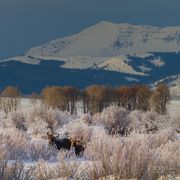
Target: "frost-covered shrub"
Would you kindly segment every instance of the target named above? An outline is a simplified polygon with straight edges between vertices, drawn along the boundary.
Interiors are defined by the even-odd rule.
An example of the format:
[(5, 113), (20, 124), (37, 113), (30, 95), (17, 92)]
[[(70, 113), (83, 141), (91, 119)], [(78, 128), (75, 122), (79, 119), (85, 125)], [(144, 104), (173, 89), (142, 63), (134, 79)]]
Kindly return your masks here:
[(0, 108), (0, 128), (4, 128), (7, 127), (7, 120), (5, 120), (4, 115), (4, 114), (1, 110)]
[(146, 128), (146, 132), (149, 133), (153, 133), (158, 131), (158, 126), (162, 119), (162, 116), (161, 116), (154, 112), (150, 111), (149, 112), (143, 113), (142, 119), (144, 127)]
[[(75, 175), (75, 179), (84, 180), (82, 179), (90, 180), (95, 179), (102, 180), (100, 179), (104, 180), (106, 179), (110, 180), (110, 178), (107, 178), (106, 175), (107, 173), (103, 171), (103, 167), (102, 169), (101, 164), (96, 161), (87, 161), (87, 162), (82, 164), (81, 166), (80, 164), (78, 170)], [(112, 179), (114, 179), (113, 177)]]
[(127, 117), (128, 113), (124, 108), (121, 108), (117, 106), (110, 106), (102, 111), (102, 113), (95, 114), (92, 121), (93, 121), (93, 124), (100, 125), (100, 124), (104, 125), (104, 126), (109, 132), (110, 133), (115, 133), (117, 132), (123, 135), (124, 135), (127, 127), (129, 123), (129, 121)]
[[(99, 173), (98, 173), (95, 171), (93, 171), (87, 172), (87, 170), (86, 169), (84, 173), (88, 173), (90, 177), (91, 176), (95, 177), (112, 175), (115, 171), (115, 168), (117, 168), (121, 162), (120, 159), (122, 158), (120, 158), (122, 154), (122, 148), (120, 144), (119, 146), (119, 141), (116, 139), (107, 135), (99, 139), (95, 138), (91, 140), (92, 141), (87, 144), (87, 147), (85, 151), (85, 156), (87, 157), (94, 162), (93, 164), (96, 168), (97, 169), (99, 169)], [(119, 161), (117, 167), (113, 166), (117, 163), (117, 161)], [(112, 159), (115, 160), (115, 161), (112, 161)], [(118, 157), (117, 156), (117, 154), (119, 154)], [(93, 168), (94, 170), (95, 170), (95, 168)], [(91, 175), (89, 173), (91, 172)], [(116, 155), (116, 158), (113, 157), (115, 157)]]
[(14, 111), (16, 112), (11, 112), (8, 116), (8, 120), (9, 118), (12, 122), (12, 123), (17, 129), (25, 131), (27, 130), (26, 118), (24, 113), (22, 112)]
[(79, 140), (84, 143), (85, 146), (91, 139), (92, 138), (97, 137), (95, 138), (99, 139), (103, 136), (106, 135), (106, 131), (103, 126), (98, 126), (88, 125), (88, 124), (83, 122), (82, 119), (78, 119), (73, 121), (72, 121), (65, 125), (64, 126), (63, 128), (59, 129), (58, 128), (57, 134), (58, 132), (59, 136), (61, 135), (65, 135), (67, 132), (67, 134), (72, 141), (77, 140)]
[(137, 110), (130, 112), (128, 116), (129, 122), (127, 130), (128, 133), (134, 132), (138, 133), (142, 133), (145, 132), (145, 128), (143, 124), (142, 117), (142, 112)]
[(48, 131), (49, 133), (48, 124), (44, 121), (42, 120), (37, 118), (36, 121), (30, 123), (29, 121), (28, 126), (28, 130), (30, 134), (31, 132), (31, 134), (36, 136), (45, 137), (47, 133)]
[(180, 117), (172, 117), (174, 118), (171, 117), (170, 119), (170, 116), (167, 122), (167, 127), (172, 127), (175, 131), (176, 129), (176, 132), (180, 133)]
[(93, 138), (100, 139), (107, 135), (107, 133), (103, 126), (90, 126), (91, 130), (91, 140)]
[(153, 135), (153, 136), (156, 140), (157, 143), (159, 140), (160, 144), (164, 144), (163, 145), (170, 141), (172, 141), (172, 142), (176, 140), (176, 133), (174, 129), (169, 127), (170, 128), (164, 128), (164, 129), (159, 131), (154, 134)]
[(0, 139), (1, 145), (2, 147), (3, 145), (7, 152), (8, 159), (14, 160), (15, 159), (22, 159), (26, 158), (26, 151), (28, 143), (28, 140), (25, 134), (20, 131), (16, 129), (10, 128), (12, 129), (0, 129)]
[(46, 124), (48, 129), (48, 127), (52, 129), (53, 129), (53, 126), (57, 125), (57, 122), (53, 116), (53, 114), (47, 109), (43, 108), (39, 108), (37, 109), (33, 109), (33, 111), (29, 113), (28, 114), (28, 122), (29, 124), (38, 123), (38, 121), (45, 122), (42, 124)]
[[(31, 127), (31, 124), (35, 125), (33, 123), (38, 124), (38, 122), (40, 126), (40, 124), (44, 127), (45, 126), (53, 131), (57, 129), (59, 127), (63, 126), (64, 124), (69, 122), (72, 118), (72, 116), (67, 112), (63, 112), (55, 110), (45, 108), (46, 107), (35, 109), (34, 109), (27, 115), (28, 123)], [(40, 121), (41, 123), (39, 123)]]
[(43, 161), (40, 161), (35, 167), (34, 175), (35, 179), (62, 179), (60, 178), (65, 179), (73, 178), (75, 174), (77, 171), (78, 167), (78, 163), (74, 162), (67, 162), (65, 159), (65, 157), (66, 155), (62, 153), (62, 154), (57, 164), (55, 165), (50, 165), (47, 163)]
[(6, 148), (4, 144), (1, 144), (0, 147), (0, 161), (5, 160), (7, 157), (7, 152)]
[[(167, 142), (163, 147), (159, 148), (158, 149), (156, 153), (156, 156), (160, 157), (159, 158), (159, 162), (162, 164), (160, 165), (164, 165), (167, 171), (169, 171), (169, 173), (173, 173), (178, 174), (180, 170), (179, 164), (180, 162), (180, 141), (176, 140), (172, 142), (172, 141)], [(155, 162), (156, 164), (156, 161)]]
[(70, 119), (71, 116), (67, 112), (63, 112), (49, 109), (47, 109), (43, 107), (44, 108), (41, 108), (33, 109), (31, 112), (27, 113), (28, 128), (30, 132), (35, 135), (46, 136), (47, 132), (52, 131), (54, 131), (60, 127), (65, 123), (67, 123)]
[(87, 124), (91, 124), (92, 122), (92, 116), (89, 114), (84, 114), (80, 116), (80, 120)]
[[(170, 158), (174, 159), (178, 156), (180, 152), (178, 148), (178, 144), (174, 145), (171, 152), (171, 155), (164, 151), (166, 148), (168, 153), (168, 148), (164, 147), (170, 147), (169, 143), (173, 143), (173, 141), (166, 139), (166, 141), (161, 141), (153, 134), (132, 134), (128, 137), (117, 137), (119, 136), (114, 137), (105, 135), (100, 139), (94, 137), (87, 145), (85, 152), (86, 157), (87, 157), (94, 162), (96, 167), (98, 164), (99, 173), (103, 176), (108, 176), (113, 175), (121, 179), (126, 178), (131, 179), (129, 178), (146, 179), (157, 179), (161, 174), (161, 173), (165, 174), (169, 174), (169, 169), (165, 166), (169, 163), (171, 164), (174, 171), (177, 170), (177, 163), (172, 164)], [(162, 165), (163, 172), (155, 171)], [(165, 156), (165, 154), (170, 157), (163, 159), (158, 157)], [(96, 173), (93, 170), (92, 173)], [(165, 135), (161, 135), (162, 137)], [(173, 155), (173, 151), (175, 152)], [(174, 162), (178, 162), (178, 160)]]
[(0, 179), (5, 180), (26, 180), (34, 178), (32, 176), (33, 172), (32, 168), (25, 168), (24, 164), (18, 161), (12, 162), (7, 161), (9, 160), (2, 160), (4, 161), (0, 161)]
[(58, 150), (54, 147), (49, 145), (48, 141), (46, 140), (36, 140), (38, 139), (34, 140), (35, 139), (31, 140), (27, 149), (28, 158), (31, 160), (36, 161), (40, 160), (41, 159), (46, 161), (50, 161), (55, 160), (58, 153)]
[(80, 120), (75, 120), (73, 121), (72, 121), (65, 125), (63, 128), (64, 129), (68, 132), (70, 137), (74, 140), (79, 140), (83, 142), (88, 142), (91, 136), (91, 129), (88, 125), (88, 124), (85, 123)]
[(130, 113), (128, 117), (129, 121), (128, 130), (130, 134), (130, 132), (145, 133), (154, 133), (158, 131), (159, 117), (159, 115), (155, 112), (144, 112), (146, 113), (139, 111), (136, 110), (131, 112)]
[(129, 121), (128, 130), (129, 133), (133, 132), (142, 133), (155, 133), (161, 130), (165, 129), (169, 127), (174, 127), (170, 125), (171, 119), (169, 116), (165, 115), (160, 115), (155, 112), (151, 111), (145, 112), (146, 113), (139, 111), (135, 110), (135, 111), (130, 112), (128, 117)]

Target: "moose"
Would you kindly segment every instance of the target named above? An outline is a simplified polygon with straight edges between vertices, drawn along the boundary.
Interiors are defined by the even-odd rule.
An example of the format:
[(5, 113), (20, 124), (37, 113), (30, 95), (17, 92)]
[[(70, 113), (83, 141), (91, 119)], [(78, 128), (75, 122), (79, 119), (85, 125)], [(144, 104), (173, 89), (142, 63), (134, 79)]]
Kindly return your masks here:
[(81, 141), (77, 140), (74, 140), (74, 142), (71, 138), (67, 137), (64, 137), (60, 139), (54, 136), (53, 133), (47, 133), (48, 138), (49, 140), (49, 144), (56, 147), (59, 150), (66, 150), (70, 151), (71, 147), (74, 147), (75, 151), (76, 157), (82, 157), (85, 149), (84, 145)]
[(75, 149), (75, 153), (77, 157), (82, 157), (85, 149), (84, 145), (81, 141), (77, 140), (78, 141), (74, 141), (73, 144), (72, 144)]

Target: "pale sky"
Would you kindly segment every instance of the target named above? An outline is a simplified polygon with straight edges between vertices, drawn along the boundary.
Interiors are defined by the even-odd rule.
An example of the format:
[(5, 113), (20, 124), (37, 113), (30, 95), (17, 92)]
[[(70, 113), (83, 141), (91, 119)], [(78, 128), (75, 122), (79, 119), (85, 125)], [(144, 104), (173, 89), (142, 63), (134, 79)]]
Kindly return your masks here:
[(157, 26), (180, 26), (180, 0), (0, 0), (0, 58), (8, 56), (15, 56), (23, 53), (33, 46), (38, 45), (63, 36), (73, 34), (78, 32), (85, 28), (95, 24), (100, 21), (104, 20), (119, 23), (128, 23)]

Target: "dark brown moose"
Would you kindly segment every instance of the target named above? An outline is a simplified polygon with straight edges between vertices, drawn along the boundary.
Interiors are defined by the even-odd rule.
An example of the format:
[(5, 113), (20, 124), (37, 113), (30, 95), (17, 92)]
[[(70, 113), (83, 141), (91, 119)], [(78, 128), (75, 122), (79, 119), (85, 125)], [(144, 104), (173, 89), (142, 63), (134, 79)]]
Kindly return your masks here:
[(68, 137), (64, 137), (60, 139), (55, 136), (51, 133), (47, 133), (49, 141), (49, 144), (54, 146), (59, 150), (68, 150), (68, 151), (72, 148), (70, 147), (74, 147), (76, 156), (78, 157), (82, 157), (85, 149), (84, 146), (84, 145), (81, 141), (77, 140), (74, 141), (72, 140)]

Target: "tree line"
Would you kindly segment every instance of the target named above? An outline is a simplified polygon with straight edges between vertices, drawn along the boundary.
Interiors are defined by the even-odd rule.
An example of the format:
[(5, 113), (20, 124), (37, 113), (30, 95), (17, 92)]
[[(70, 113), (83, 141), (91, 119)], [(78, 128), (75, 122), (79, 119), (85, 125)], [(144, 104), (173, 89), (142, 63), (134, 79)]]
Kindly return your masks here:
[[(75, 87), (69, 86), (59, 87), (61, 86), (55, 86), (47, 87), (43, 89), (40, 95), (33, 93), (30, 97), (32, 103), (35, 103), (36, 99), (41, 99), (43, 103), (49, 108), (58, 109), (62, 111), (67, 111), (72, 114), (76, 114), (78, 106), (82, 104), (84, 113), (89, 113), (94, 114), (98, 112), (102, 112), (103, 109), (108, 107), (114, 105), (125, 108), (130, 111), (135, 110), (147, 111), (151, 110), (155, 111), (160, 114), (166, 114), (166, 105), (170, 98), (170, 94), (169, 89), (165, 84), (161, 83), (153, 90), (148, 87), (144, 85), (126, 86), (122, 86), (114, 88), (108, 86), (98, 85), (93, 85), (89, 86), (82, 90)], [(15, 111), (20, 102), (21, 92), (17, 87), (7, 86), (0, 94), (0, 108), (4, 110), (7, 115), (8, 112)]]
[(143, 85), (129, 86), (124, 86), (113, 88), (108, 86), (96, 85), (92, 85), (82, 90), (71, 86), (61, 87), (57, 86), (47, 87), (42, 90), (42, 98), (44, 102), (48, 107), (55, 108), (59, 109), (63, 111), (68, 111), (72, 114), (76, 113), (78, 104), (78, 102), (82, 102), (84, 113), (90, 113), (94, 114), (98, 112), (102, 112), (103, 109), (108, 107), (112, 105), (116, 105), (125, 108), (130, 111), (135, 110), (147, 111), (151, 110), (155, 111), (160, 114), (166, 114), (166, 105), (170, 98), (170, 93), (169, 89), (165, 84), (161, 83), (155, 88), (157, 89), (152, 90), (148, 87)]

